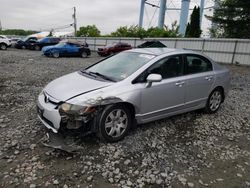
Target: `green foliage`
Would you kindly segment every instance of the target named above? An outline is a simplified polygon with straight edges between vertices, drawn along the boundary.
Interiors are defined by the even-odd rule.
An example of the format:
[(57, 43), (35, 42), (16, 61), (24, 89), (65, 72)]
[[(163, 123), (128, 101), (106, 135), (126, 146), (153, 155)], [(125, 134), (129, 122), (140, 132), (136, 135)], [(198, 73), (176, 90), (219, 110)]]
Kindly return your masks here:
[(110, 36), (115, 37), (137, 37), (141, 38), (150, 37), (177, 37), (178, 35), (178, 29), (177, 22), (176, 22), (172, 24), (172, 28), (170, 29), (166, 27), (163, 29), (156, 27), (152, 27), (146, 30), (137, 26), (133, 26), (127, 27), (129, 26), (123, 26), (119, 28), (114, 32), (112, 32)]
[(88, 26), (84, 26), (80, 27), (79, 31), (77, 31), (77, 36), (80, 37), (78, 36), (91, 37), (99, 37), (100, 35), (100, 30), (94, 25), (86, 25)]
[(137, 26), (129, 26), (131, 27), (125, 26), (121, 26), (123, 27), (119, 27), (116, 31), (111, 33), (111, 36), (114, 37), (137, 37), (142, 38), (146, 37), (146, 30)]
[(199, 38), (202, 32), (200, 26), (200, 8), (195, 6), (190, 18), (190, 23), (188, 23), (185, 35), (185, 37), (190, 37)]
[(30, 35), (38, 32), (36, 31), (27, 30), (19, 29), (8, 29), (4, 30), (1, 30), (0, 33), (2, 35), (14, 35), (25, 36)]
[(190, 23), (188, 23), (186, 29), (185, 36), (187, 37), (189, 35), (190, 31)]
[(248, 0), (220, 0), (218, 3), (219, 5), (217, 9), (216, 8), (213, 17), (205, 16), (212, 21), (214, 26), (210, 31), (211, 36), (215, 37), (236, 38), (250, 38), (250, 1)]

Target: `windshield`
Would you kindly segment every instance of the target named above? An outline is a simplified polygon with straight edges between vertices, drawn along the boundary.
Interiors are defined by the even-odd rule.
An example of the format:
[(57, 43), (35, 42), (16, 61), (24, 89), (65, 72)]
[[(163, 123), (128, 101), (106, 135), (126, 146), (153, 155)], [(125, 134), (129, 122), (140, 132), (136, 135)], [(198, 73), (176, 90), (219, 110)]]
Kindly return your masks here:
[(41, 38), (43, 39), (39, 39), (38, 42), (48, 42), (49, 39), (47, 38)]
[(111, 78), (117, 81), (120, 81), (126, 78), (136, 71), (141, 67), (151, 60), (151, 59), (155, 57), (154, 55), (143, 54), (141, 53), (127, 52), (123, 52), (116, 55), (106, 59), (95, 65), (94, 65), (87, 69), (89, 72), (93, 72), (98, 73)]
[(118, 43), (116, 42), (113, 43), (105, 46), (107, 48), (108, 48), (116, 46)]
[(29, 37), (26, 37), (21, 40), (24, 41), (25, 41), (29, 39)]
[(66, 43), (65, 42), (61, 42), (56, 45), (54, 46), (61, 47), (62, 47), (66, 45)]

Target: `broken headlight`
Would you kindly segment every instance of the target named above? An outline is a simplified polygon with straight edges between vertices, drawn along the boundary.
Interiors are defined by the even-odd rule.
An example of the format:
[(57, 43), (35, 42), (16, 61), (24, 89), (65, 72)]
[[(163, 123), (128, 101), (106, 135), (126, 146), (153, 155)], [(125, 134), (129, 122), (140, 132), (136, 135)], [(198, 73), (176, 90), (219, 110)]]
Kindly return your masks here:
[(64, 103), (60, 105), (59, 108), (59, 112), (62, 113), (71, 114), (75, 114), (82, 115), (90, 113), (95, 111), (95, 108), (94, 107), (90, 107), (78, 105), (71, 104), (67, 103)]

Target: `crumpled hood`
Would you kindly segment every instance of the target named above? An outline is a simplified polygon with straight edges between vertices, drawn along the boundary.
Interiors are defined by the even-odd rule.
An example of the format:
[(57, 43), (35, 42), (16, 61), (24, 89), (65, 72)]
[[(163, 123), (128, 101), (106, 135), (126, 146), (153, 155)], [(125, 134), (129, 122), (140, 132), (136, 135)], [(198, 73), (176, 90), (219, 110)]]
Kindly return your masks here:
[(114, 84), (110, 82), (101, 81), (90, 78), (87, 77), (77, 72), (73, 73), (69, 74), (56, 79), (51, 82), (45, 87), (44, 91), (54, 98), (60, 101), (66, 101), (82, 94), (97, 90), (108, 86)]

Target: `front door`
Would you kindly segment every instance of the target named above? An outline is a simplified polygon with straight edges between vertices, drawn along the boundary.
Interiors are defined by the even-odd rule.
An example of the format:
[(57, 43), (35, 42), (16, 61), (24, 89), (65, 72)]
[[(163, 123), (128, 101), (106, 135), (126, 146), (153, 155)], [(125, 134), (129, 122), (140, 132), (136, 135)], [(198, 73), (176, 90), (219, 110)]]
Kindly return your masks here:
[(162, 81), (157, 83), (152, 83), (151, 87), (146, 87), (147, 83), (144, 83), (144, 85), (141, 89), (141, 111), (139, 115), (142, 122), (147, 122), (166, 117), (167, 115), (175, 112), (184, 108), (185, 92), (186, 88), (185, 77), (183, 74), (184, 70), (184, 64), (182, 60), (182, 56), (171, 56), (163, 59), (157, 62), (147, 69), (145, 75), (148, 75), (152, 73), (156, 74), (160, 74), (162, 77)]

